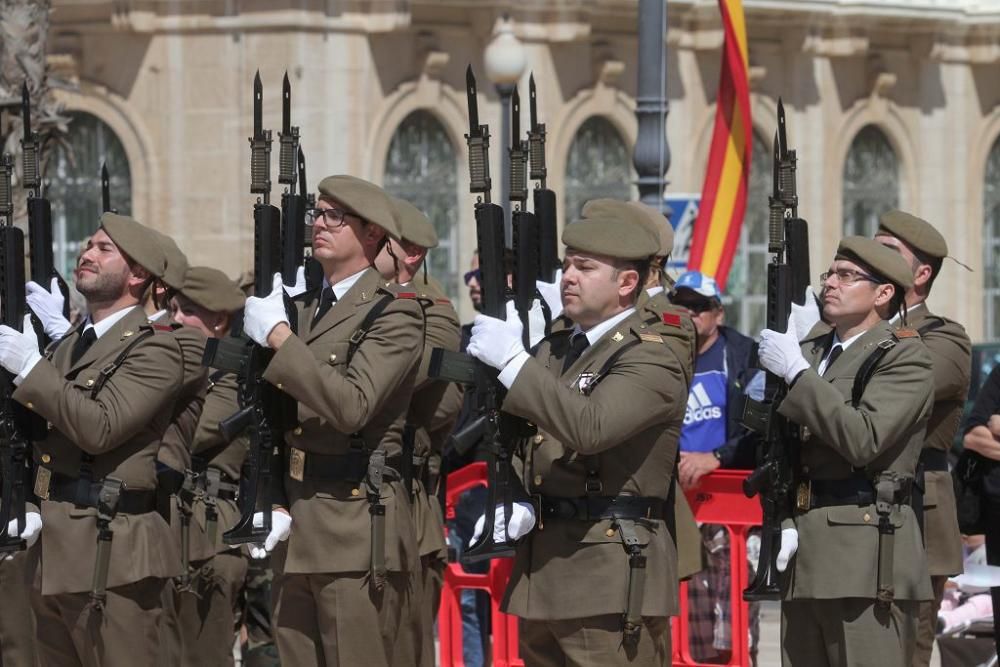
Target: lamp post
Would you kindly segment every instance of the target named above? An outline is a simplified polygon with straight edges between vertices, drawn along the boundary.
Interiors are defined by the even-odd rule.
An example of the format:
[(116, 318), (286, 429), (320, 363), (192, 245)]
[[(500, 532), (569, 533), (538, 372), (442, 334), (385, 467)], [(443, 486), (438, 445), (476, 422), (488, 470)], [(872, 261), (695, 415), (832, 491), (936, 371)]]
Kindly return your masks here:
[(484, 53), (484, 63), (487, 75), (494, 84), (500, 99), (501, 110), (500, 157), (500, 191), (501, 205), (504, 211), (505, 243), (509, 248), (512, 244), (512, 237), (510, 207), (510, 193), (509, 152), (511, 144), (511, 114), (510, 103), (513, 92), (526, 67), (526, 53), (521, 43), (514, 34), (510, 19), (505, 17), (495, 30), (493, 38), (487, 46)]
[(667, 184), (666, 175), (670, 165), (670, 153), (665, 130), (668, 103), (666, 97), (664, 52), (666, 39), (665, 20), (667, 0), (639, 0), (638, 15), (638, 64), (636, 109), (635, 113), (638, 123), (638, 132), (634, 149), (633, 162), (638, 175), (637, 184), (641, 201), (669, 215), (664, 203), (664, 191)]

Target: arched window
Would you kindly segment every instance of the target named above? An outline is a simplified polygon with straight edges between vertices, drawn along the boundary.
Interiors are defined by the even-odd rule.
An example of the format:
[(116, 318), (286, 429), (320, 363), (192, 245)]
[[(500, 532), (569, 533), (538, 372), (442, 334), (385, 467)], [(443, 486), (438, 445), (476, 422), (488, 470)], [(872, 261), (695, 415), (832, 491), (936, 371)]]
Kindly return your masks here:
[(863, 128), (854, 139), (848, 153), (843, 172), (843, 215), (845, 235), (873, 236), (878, 227), (878, 218), (882, 213), (899, 207), (900, 192), (898, 160), (894, 150), (883, 132), (872, 124)]
[(127, 215), (132, 212), (130, 167), (123, 145), (110, 127), (94, 115), (83, 112), (71, 112), (66, 142), (57, 145), (46, 167), (45, 177), (47, 185), (46, 196), (52, 204), (55, 266), (65, 277), (71, 274), (82, 245), (97, 228), (102, 209), (101, 166), (106, 163), (110, 178), (110, 200), (112, 209)]
[(997, 268), (1000, 264), (1000, 139), (998, 139), (991, 148), (986, 167), (984, 190), (984, 262), (983, 281), (985, 302), (984, 335), (985, 340), (996, 340), (1000, 335), (1000, 279)]
[(577, 131), (568, 153), (565, 184), (564, 216), (566, 221), (570, 222), (579, 216), (585, 201), (597, 198), (612, 198), (626, 201), (632, 198), (631, 182), (633, 178), (629, 152), (620, 134), (610, 122), (602, 117), (594, 116), (585, 121)]
[(388, 150), (384, 178), (384, 186), (387, 192), (410, 202), (427, 215), (435, 227), (440, 245), (430, 251), (427, 261), (429, 273), (443, 285), (450, 298), (456, 298), (459, 290), (459, 245), (457, 175), (458, 167), (454, 148), (440, 122), (428, 111), (415, 111), (407, 116), (396, 130)]
[(759, 134), (755, 131), (753, 137), (747, 206), (738, 247), (729, 275), (723, 300), (726, 307), (726, 324), (748, 335), (755, 337), (765, 325), (768, 249), (768, 222), (769, 218), (768, 197), (772, 191), (772, 152)]

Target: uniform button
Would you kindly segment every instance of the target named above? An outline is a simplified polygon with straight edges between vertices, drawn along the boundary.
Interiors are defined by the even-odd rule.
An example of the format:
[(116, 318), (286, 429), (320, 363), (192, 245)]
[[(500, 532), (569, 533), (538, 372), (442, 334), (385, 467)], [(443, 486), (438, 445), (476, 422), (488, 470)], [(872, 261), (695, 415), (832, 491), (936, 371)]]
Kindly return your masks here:
[(47, 454), (43, 454), (41, 457), (41, 461), (46, 464), (50, 462), (51, 461), (51, 457)]
[(95, 382), (93, 379), (91, 379), (86, 382), (86, 383), (88, 387), (93, 386)]
[(337, 356), (336, 354), (331, 354), (329, 357), (329, 362), (333, 362), (336, 360)]
[(50, 431), (54, 429), (52, 422), (47, 422), (47, 430), (51, 430)]
[(279, 390), (283, 389), (283, 384), (281, 383), (279, 383), (276, 385)]
[(357, 496), (361, 493), (360, 492), (358, 488), (353, 488), (351, 491), (351, 495), (353, 496)]
[(301, 427), (299, 426), (294, 428), (293, 433), (296, 435), (301, 435), (303, 431)]
[(871, 521), (871, 517), (869, 513), (865, 513), (863, 517), (863, 519), (865, 522), (869, 522)]
[(609, 537), (614, 537), (615, 533), (615, 529), (610, 528), (606, 530), (606, 536)]
[(33, 410), (34, 408), (33, 403), (31, 402), (27, 402), (26, 405), (27, 408)]
[(540, 434), (538, 434), (534, 436), (533, 440), (534, 444), (541, 444), (544, 440), (544, 436)]
[(535, 475), (533, 481), (535, 486), (539, 486), (541, 485), (543, 481), (543, 477), (540, 475)]

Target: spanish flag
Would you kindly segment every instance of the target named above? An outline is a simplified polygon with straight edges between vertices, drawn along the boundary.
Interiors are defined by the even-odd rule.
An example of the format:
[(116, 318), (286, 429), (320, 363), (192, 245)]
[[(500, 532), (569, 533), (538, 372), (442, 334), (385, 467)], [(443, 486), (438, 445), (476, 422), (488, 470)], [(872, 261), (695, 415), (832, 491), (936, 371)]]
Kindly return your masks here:
[(724, 288), (738, 243), (746, 207), (752, 142), (752, 131), (749, 96), (747, 39), (742, 0), (718, 0), (724, 28), (724, 47), (713, 137), (698, 215), (694, 225), (688, 268), (715, 277), (720, 288)]

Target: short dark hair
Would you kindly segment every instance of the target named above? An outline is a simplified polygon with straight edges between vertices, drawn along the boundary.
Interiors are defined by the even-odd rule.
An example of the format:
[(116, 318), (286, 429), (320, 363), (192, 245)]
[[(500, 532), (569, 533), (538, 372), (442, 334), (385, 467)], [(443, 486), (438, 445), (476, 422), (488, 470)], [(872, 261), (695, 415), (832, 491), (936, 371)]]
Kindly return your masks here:
[(612, 264), (615, 277), (620, 272), (624, 270), (632, 270), (636, 271), (638, 275), (637, 286), (632, 295), (632, 300), (633, 304), (637, 300), (639, 295), (643, 290), (651, 268), (652, 257), (635, 260), (615, 259)]
[(915, 272), (921, 263), (931, 266), (931, 275), (927, 285), (927, 290), (931, 289), (936, 278), (940, 271), (943, 264), (943, 258), (929, 256), (924, 252), (913, 247), (909, 246), (914, 256), (914, 259), (911, 266), (911, 270)]

